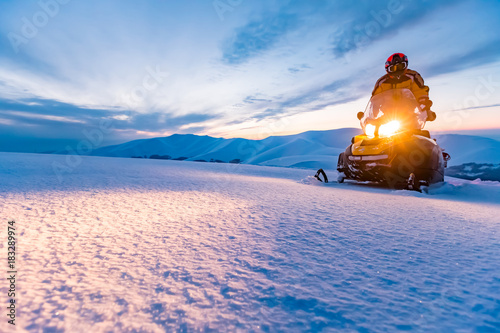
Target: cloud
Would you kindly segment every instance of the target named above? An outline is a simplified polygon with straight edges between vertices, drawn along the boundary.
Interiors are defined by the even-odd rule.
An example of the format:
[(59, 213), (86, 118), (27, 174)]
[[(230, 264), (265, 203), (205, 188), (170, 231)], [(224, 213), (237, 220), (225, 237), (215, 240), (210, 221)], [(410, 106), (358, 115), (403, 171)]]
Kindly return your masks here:
[(119, 115), (111, 117), (116, 120), (126, 121), (130, 120), (130, 116), (126, 115)]
[(33, 120), (36, 124), (40, 124), (39, 120), (51, 121), (51, 122), (74, 123), (78, 123), (85, 124), (85, 121), (72, 118), (73, 117), (63, 117), (59, 116), (47, 115), (32, 113), (20, 111), (2, 111), (1, 113), (5, 116), (10, 116), (18, 119), (28, 119)]
[(430, 66), (426, 66), (425, 70), (434, 75), (456, 72), (469, 68), (480, 66), (496, 62), (500, 60), (500, 38), (473, 49), (468, 49), (464, 52), (458, 55), (448, 55), (444, 53), (441, 58), (441, 61), (432, 63)]
[(500, 107), (500, 102), (499, 104), (483, 105), (467, 107), (463, 108), (463, 107), (453, 110), (449, 110), (451, 111), (455, 111), (472, 110), (479, 109), (492, 108), (496, 108)]
[(350, 20), (339, 27), (331, 35), (331, 50), (336, 57), (341, 57), (350, 52), (367, 46), (386, 37), (396, 35), (400, 30), (418, 23), (425, 24), (425, 19), (427, 15), (439, 10), (444, 11), (446, 6), (454, 5), (467, 0), (437, 0), (433, 1), (421, 0), (396, 0), (398, 1), (376, 2), (377, 1), (352, 2), (353, 7), (348, 9), (349, 16)]
[(0, 125), (14, 125), (15, 123), (16, 122), (11, 119), (4, 119), (0, 118)]
[(106, 117), (113, 111), (100, 109), (88, 109), (70, 104), (57, 101), (34, 98), (29, 99), (14, 100), (0, 99), (0, 115), (8, 116), (16, 116), (19, 118), (46, 119), (51, 120), (46, 117), (52, 117), (54, 121), (64, 118), (72, 119), (73, 122), (79, 122), (84, 123), (100, 117)]
[(251, 120), (275, 120), (287, 116), (320, 110), (329, 107), (357, 100), (364, 95), (364, 91), (350, 87), (354, 80), (352, 79), (345, 79), (343, 80), (335, 80), (321, 87), (311, 89), (293, 96), (288, 95), (284, 97), (276, 97), (269, 99), (256, 99), (248, 97), (244, 101), (250, 100), (252, 104), (254, 100), (262, 101), (261, 107), (266, 108), (262, 111), (258, 111), (242, 119), (231, 122), (230, 124), (242, 123)]
[(124, 114), (122, 110), (117, 115), (117, 110), (87, 109), (69, 104), (51, 100), (31, 99), (16, 101), (0, 99), (0, 151), (12, 151), (14, 146), (19, 151), (34, 151), (57, 150), (69, 143), (73, 143), (86, 138), (86, 133), (99, 128), (101, 120), (110, 120), (112, 131), (107, 133), (103, 144), (110, 144), (133, 138), (139, 132), (151, 132), (159, 134), (178, 131), (184, 126), (189, 125), (193, 128), (203, 128), (199, 124), (209, 120), (217, 119), (220, 115), (212, 114), (204, 114), (192, 113), (187, 115), (175, 116), (165, 112), (157, 112), (147, 114), (129, 111)]
[(259, 98), (256, 96), (247, 96), (243, 101), (243, 103), (248, 104), (263, 103), (269, 103), (273, 101), (271, 99)]
[(209, 114), (198, 114), (194, 113), (182, 116), (173, 116), (162, 113), (143, 114), (137, 113), (130, 116), (131, 120), (128, 122), (120, 122), (116, 124), (116, 129), (131, 129), (154, 132), (157, 131), (174, 131), (186, 125), (192, 125), (219, 118), (219, 115)]
[(279, 13), (275, 14), (267, 14), (263, 19), (252, 21), (237, 30), (232, 38), (226, 42), (223, 51), (223, 61), (229, 65), (240, 64), (269, 50), (279, 42), (285, 35), (299, 26), (299, 18), (296, 14)]
[[(285, 101), (280, 103), (281, 107), (286, 108), (291, 108), (296, 107), (307, 104), (314, 103), (321, 100), (320, 96), (326, 93), (331, 94), (332, 98), (339, 89), (349, 85), (352, 81), (346, 79), (344, 80), (336, 80), (322, 87), (302, 94), (288, 99)], [(353, 95), (358, 95), (354, 93)]]
[(297, 73), (302, 72), (308, 69), (312, 69), (311, 68), (309, 65), (305, 64), (300, 64), (302, 65), (298, 65), (288, 68), (288, 71), (293, 74)]
[(137, 112), (129, 111), (125, 114), (121, 110), (88, 109), (73, 105), (52, 100), (37, 99), (33, 98), (19, 101), (5, 100), (0, 99), (0, 116), (5, 119), (12, 119), (18, 122), (41, 124), (40, 121), (61, 122), (66, 122), (86, 124), (96, 123), (102, 119), (111, 119), (116, 120), (116, 127), (123, 129), (153, 130), (162, 129), (173, 129), (186, 124), (197, 123), (220, 117), (220, 115), (211, 114), (201, 114), (193, 113), (181, 116), (175, 116), (170, 114), (166, 111), (162, 112), (147, 113), (147, 114)]
[(281, 117), (285, 112), (286, 114), (287, 110), (283, 108), (280, 108), (274, 109), (269, 108), (261, 112), (255, 114), (248, 118), (258, 120), (271, 119), (275, 119)]

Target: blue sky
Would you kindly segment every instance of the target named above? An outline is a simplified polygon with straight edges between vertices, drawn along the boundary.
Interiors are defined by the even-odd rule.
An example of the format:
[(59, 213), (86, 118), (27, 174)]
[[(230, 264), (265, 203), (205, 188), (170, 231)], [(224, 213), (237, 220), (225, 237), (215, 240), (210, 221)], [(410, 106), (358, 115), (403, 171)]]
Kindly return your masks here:
[(183, 133), (229, 137), (261, 138), (305, 131), (359, 126), (355, 116), (366, 104), (374, 84), (384, 72), (384, 60), (393, 52), (405, 52), (409, 57), (410, 67), (420, 72), (429, 86), (438, 120), (427, 127), (433, 131), (489, 130), (483, 133), (495, 133), (500, 123), (500, 2), (496, 0), (462, 1), (441, 0), (337, 1), (279, 1), (233, 0), (139, 1), (51, 0), (29, 1), (0, 0), (0, 151), (39, 151), (62, 149), (67, 145), (76, 145), (105, 121), (113, 128), (104, 134), (98, 145), (117, 143), (135, 139)]

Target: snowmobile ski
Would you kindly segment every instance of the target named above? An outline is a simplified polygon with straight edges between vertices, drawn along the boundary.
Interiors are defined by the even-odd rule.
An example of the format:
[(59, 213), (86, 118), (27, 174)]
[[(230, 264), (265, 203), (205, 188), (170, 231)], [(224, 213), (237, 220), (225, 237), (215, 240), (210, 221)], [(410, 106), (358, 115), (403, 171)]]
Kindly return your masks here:
[[(326, 174), (323, 169), (319, 169), (315, 175), (314, 177), (321, 182), (329, 183), (328, 182), (328, 178)], [(323, 176), (323, 181), (320, 177), (320, 175)]]

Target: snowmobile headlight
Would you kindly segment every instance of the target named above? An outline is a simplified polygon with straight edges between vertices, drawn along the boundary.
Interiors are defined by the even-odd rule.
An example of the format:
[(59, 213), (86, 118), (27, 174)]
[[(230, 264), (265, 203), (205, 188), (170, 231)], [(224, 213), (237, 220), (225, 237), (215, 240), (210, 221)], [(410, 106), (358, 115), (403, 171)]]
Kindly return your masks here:
[(371, 124), (367, 124), (365, 128), (365, 134), (370, 138), (374, 138), (375, 134), (375, 130), (376, 128), (375, 126)]
[(380, 136), (384, 136), (386, 137), (391, 136), (397, 133), (397, 132), (400, 128), (400, 122), (395, 120), (388, 123), (380, 126), (379, 130), (379, 134)]

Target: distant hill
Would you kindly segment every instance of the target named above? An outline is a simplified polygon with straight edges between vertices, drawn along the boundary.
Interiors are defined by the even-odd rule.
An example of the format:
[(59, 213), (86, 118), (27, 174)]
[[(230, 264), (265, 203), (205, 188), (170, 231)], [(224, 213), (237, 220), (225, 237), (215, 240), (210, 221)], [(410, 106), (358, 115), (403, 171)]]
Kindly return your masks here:
[[(184, 159), (192, 161), (216, 161), (221, 162), (240, 161), (247, 164), (309, 168), (335, 168), (338, 156), (350, 143), (351, 138), (361, 132), (359, 129), (350, 128), (322, 131), (311, 131), (289, 136), (275, 136), (260, 140), (214, 138), (209, 136), (185, 135), (177, 134), (167, 137), (137, 140), (117, 145), (104, 147), (94, 151), (92, 155), (97, 156), (149, 158), (153, 155), (175, 159)], [(500, 141), (478, 136), (452, 134), (436, 135), (437, 141), (451, 156), (450, 166), (468, 163), (500, 163)]]
[(360, 133), (360, 129), (348, 128), (334, 130), (322, 131), (313, 131), (287, 136), (273, 136), (262, 140), (234, 139), (215, 138), (210, 136), (182, 135), (176, 134), (168, 137), (136, 140), (122, 144), (100, 148), (91, 153), (95, 156), (126, 157), (144, 157), (148, 158), (153, 155), (170, 156), (174, 159), (187, 156), (187, 160), (196, 161), (221, 161), (228, 162), (239, 159), (242, 163), (275, 166), (291, 166), (315, 168), (326, 165), (336, 165), (338, 154), (348, 146), (352, 137)]
[(452, 159), (448, 165), (458, 165), (466, 163), (492, 163), (496, 164), (500, 163), (500, 141), (484, 137), (476, 136), (453, 134), (448, 134), (444, 135), (436, 135), (435, 137), (440, 146), (451, 155)]
[(466, 179), (471, 180), (479, 179), (483, 180), (494, 181), (500, 181), (500, 164), (472, 163), (467, 163), (457, 166), (452, 166), (446, 170), (446, 175), (453, 177)]

